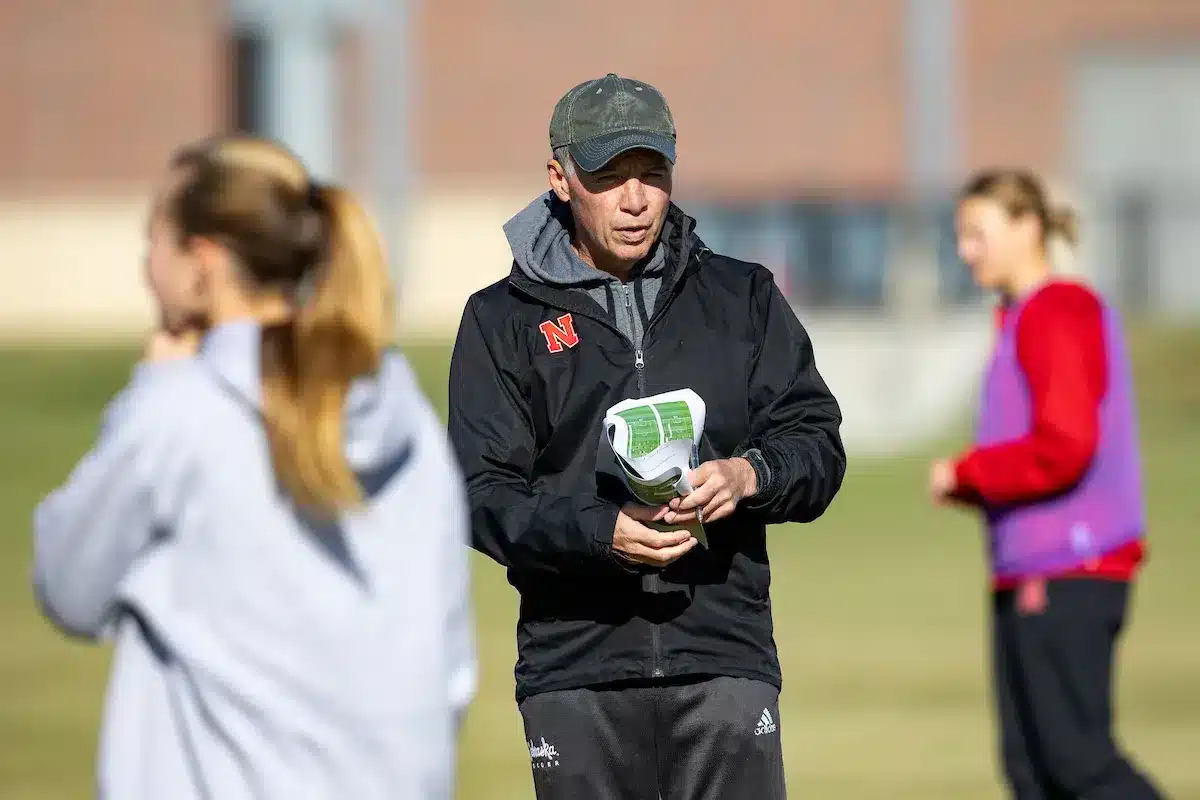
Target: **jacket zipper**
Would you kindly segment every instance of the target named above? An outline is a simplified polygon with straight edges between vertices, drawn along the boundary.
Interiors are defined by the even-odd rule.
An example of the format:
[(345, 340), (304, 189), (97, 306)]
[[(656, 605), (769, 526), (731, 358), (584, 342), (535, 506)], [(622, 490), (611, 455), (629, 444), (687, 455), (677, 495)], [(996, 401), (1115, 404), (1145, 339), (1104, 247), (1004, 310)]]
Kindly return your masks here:
[[(630, 342), (634, 344), (635, 356), (635, 365), (637, 380), (638, 398), (645, 397), (644, 358), (644, 353), (640, 343)], [(631, 328), (633, 323), (634, 308), (628, 283), (622, 283), (621, 287), (625, 305), (630, 318)], [(646, 332), (643, 330), (643, 340)]]
[[(661, 637), (659, 624), (651, 622), (652, 651), (652, 678), (660, 678), (664, 676), (664, 671), (661, 665)], [(645, 381), (645, 361), (642, 343), (630, 342), (634, 344), (635, 352), (635, 367), (637, 378), (638, 398), (646, 397)], [(622, 283), (621, 287), (632, 330), (634, 310), (628, 283)], [(652, 573), (647, 578), (647, 588), (651, 594), (657, 596), (659, 592), (659, 574)], [(643, 341), (645, 337), (645, 330), (643, 329)]]

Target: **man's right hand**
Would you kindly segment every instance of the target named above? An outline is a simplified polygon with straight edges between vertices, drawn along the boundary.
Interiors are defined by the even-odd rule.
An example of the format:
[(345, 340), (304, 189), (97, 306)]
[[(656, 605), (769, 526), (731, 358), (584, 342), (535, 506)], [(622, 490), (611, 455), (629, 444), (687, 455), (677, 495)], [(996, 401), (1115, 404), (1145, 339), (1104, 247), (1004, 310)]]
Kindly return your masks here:
[(699, 543), (687, 530), (661, 531), (648, 527), (645, 523), (659, 521), (669, 512), (667, 506), (652, 507), (628, 503), (619, 513), (614, 531), (613, 549), (618, 556), (635, 563), (656, 567), (664, 567), (677, 560)]

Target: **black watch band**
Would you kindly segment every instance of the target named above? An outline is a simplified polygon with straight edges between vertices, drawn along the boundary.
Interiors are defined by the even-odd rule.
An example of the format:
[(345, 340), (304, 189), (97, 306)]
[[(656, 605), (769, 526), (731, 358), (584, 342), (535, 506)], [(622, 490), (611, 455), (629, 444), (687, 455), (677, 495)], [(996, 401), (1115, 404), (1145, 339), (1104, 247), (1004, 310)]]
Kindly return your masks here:
[(761, 496), (770, 484), (772, 475), (771, 470), (760, 450), (753, 448), (744, 452), (741, 457), (746, 459), (752, 467), (756, 476), (756, 492), (750, 498)]

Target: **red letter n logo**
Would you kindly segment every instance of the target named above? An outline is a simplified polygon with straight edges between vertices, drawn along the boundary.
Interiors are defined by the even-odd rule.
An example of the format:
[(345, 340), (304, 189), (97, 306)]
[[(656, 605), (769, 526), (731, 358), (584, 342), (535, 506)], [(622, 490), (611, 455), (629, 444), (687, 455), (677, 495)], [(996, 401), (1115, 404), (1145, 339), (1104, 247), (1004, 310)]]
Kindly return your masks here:
[(556, 322), (547, 320), (540, 324), (539, 329), (545, 337), (549, 353), (560, 353), (566, 348), (573, 348), (581, 341), (575, 330), (572, 314), (568, 313), (559, 317)]

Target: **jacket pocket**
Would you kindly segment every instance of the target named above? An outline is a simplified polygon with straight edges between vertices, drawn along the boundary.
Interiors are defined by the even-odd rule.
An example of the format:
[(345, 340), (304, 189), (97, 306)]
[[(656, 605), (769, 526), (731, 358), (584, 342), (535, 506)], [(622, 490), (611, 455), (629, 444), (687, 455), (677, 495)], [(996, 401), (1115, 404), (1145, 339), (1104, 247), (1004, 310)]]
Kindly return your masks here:
[(754, 604), (764, 605), (768, 602), (770, 587), (770, 569), (764, 554), (762, 562), (745, 554), (740, 554), (735, 561), (735, 567), (731, 570), (731, 574), (738, 573), (742, 578), (746, 594)]
[[(770, 584), (770, 570), (765, 554), (757, 556), (743, 552), (721, 552), (718, 539), (712, 552), (701, 552), (677, 562), (662, 573), (664, 582), (670, 585), (689, 586), (697, 593), (710, 597), (712, 602), (727, 603), (738, 606), (759, 609), (768, 603)], [(720, 534), (710, 531), (710, 544)], [(743, 533), (734, 529), (734, 535)]]

